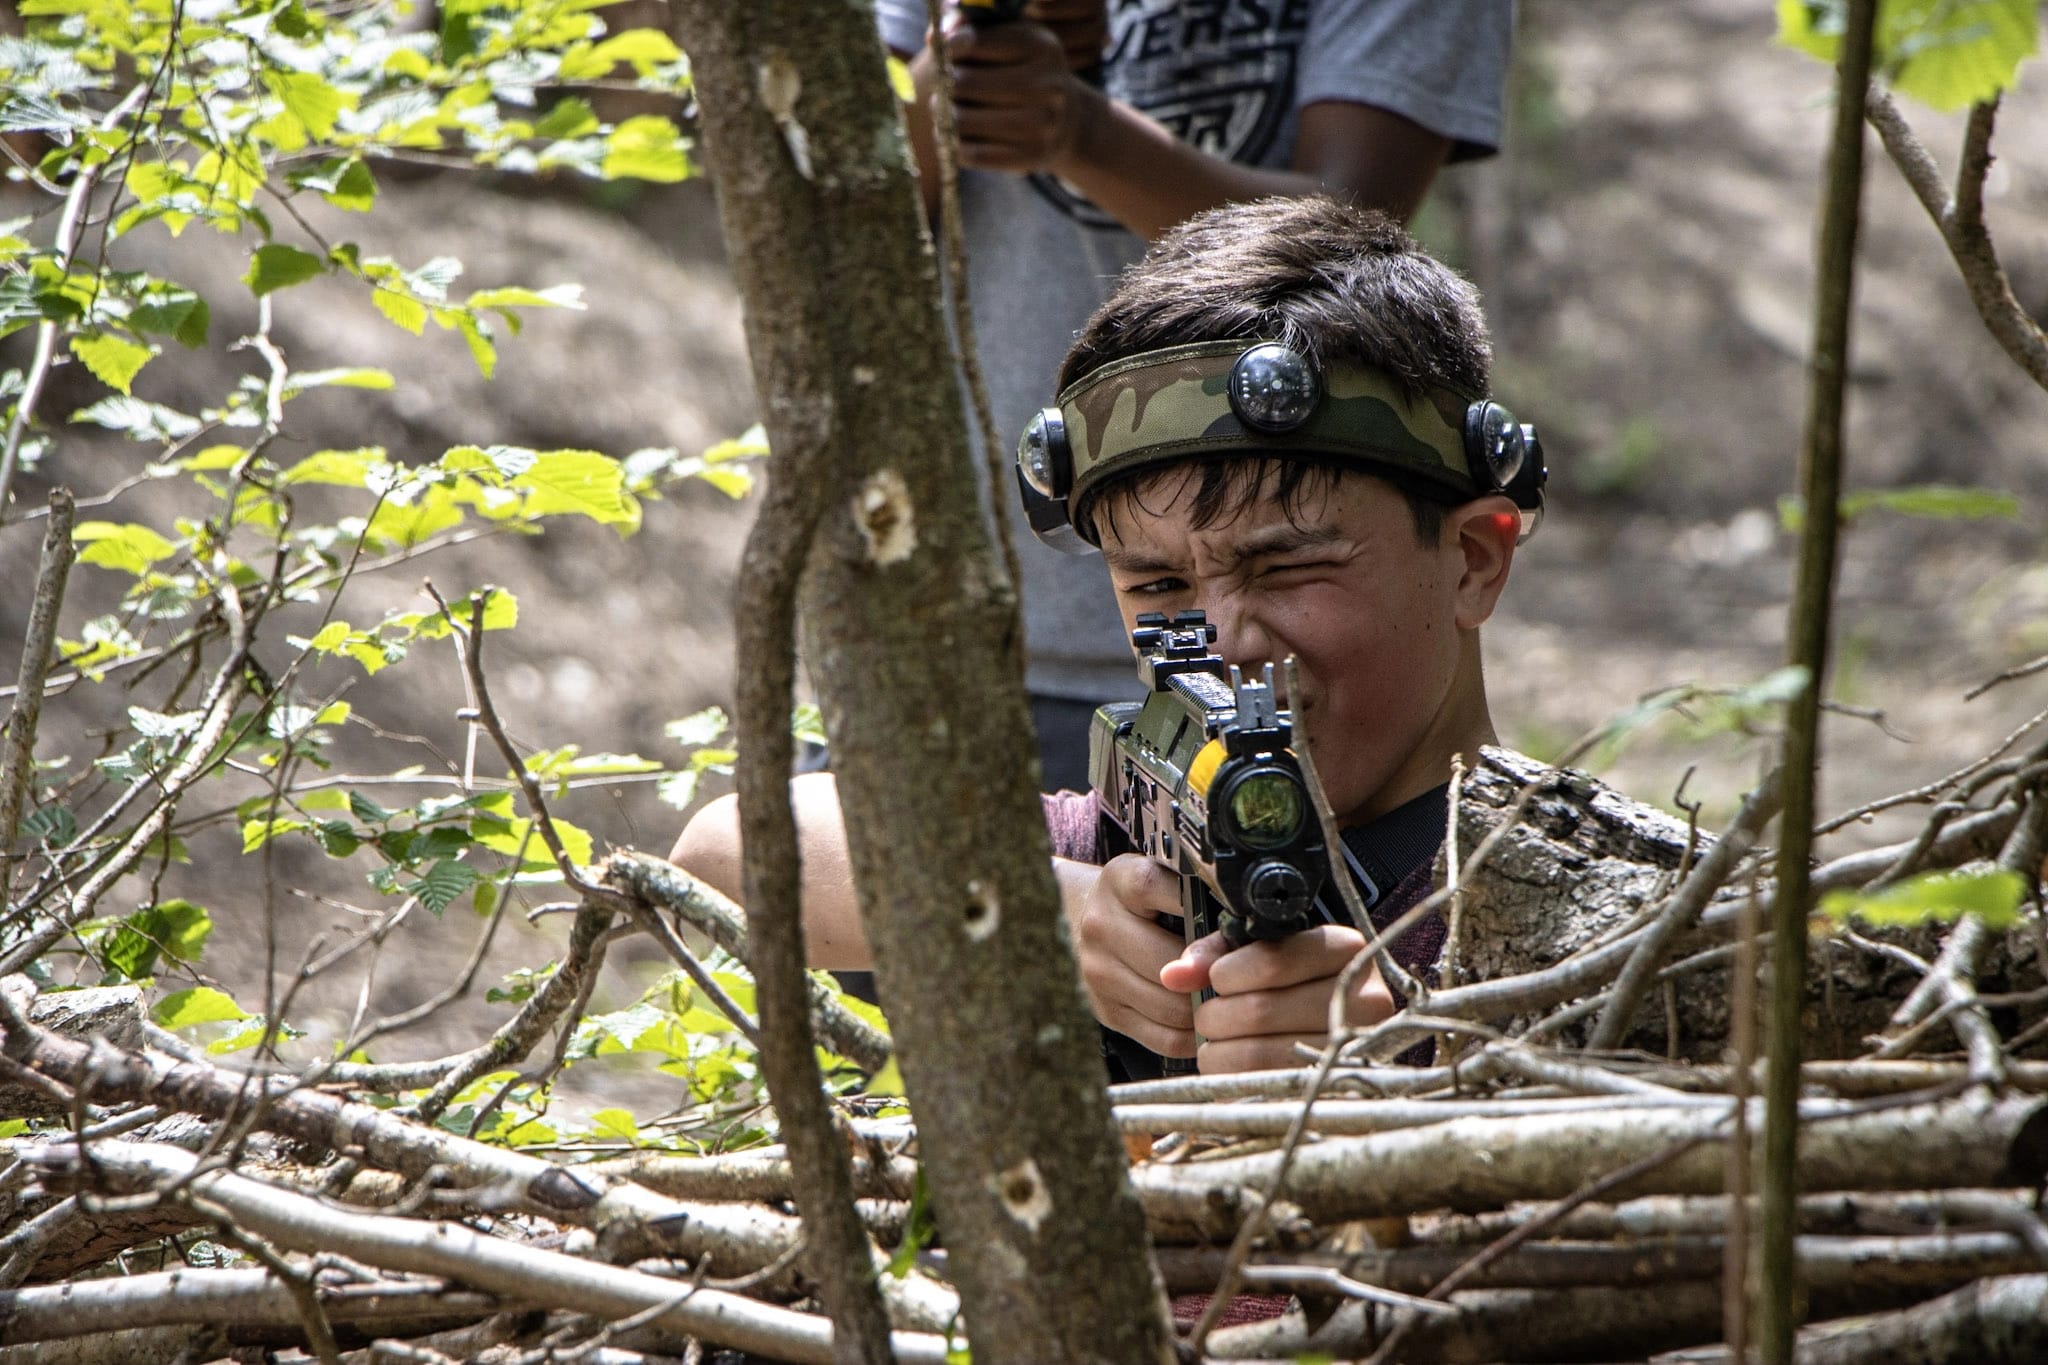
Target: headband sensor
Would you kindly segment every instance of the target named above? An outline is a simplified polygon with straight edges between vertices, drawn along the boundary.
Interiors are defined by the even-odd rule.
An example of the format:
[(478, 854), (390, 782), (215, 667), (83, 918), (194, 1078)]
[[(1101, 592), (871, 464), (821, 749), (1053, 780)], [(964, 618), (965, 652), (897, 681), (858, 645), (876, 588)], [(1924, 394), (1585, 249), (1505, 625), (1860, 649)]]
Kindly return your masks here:
[(1017, 449), (1017, 475), (1028, 522), (1042, 542), (1075, 554), (1097, 549), (1087, 502), (1107, 481), (1150, 465), (1214, 456), (1298, 454), (1355, 463), (1427, 496), (1454, 503), (1502, 491), (1526, 511), (1540, 513), (1545, 472), (1534, 429), (1517, 423), (1505, 407), (1489, 400), (1471, 401), (1443, 390), (1412, 399), (1385, 371), (1347, 363), (1324, 369), (1285, 343), (1225, 341), (1145, 352), (1103, 365), (1071, 385), (1029, 423)]

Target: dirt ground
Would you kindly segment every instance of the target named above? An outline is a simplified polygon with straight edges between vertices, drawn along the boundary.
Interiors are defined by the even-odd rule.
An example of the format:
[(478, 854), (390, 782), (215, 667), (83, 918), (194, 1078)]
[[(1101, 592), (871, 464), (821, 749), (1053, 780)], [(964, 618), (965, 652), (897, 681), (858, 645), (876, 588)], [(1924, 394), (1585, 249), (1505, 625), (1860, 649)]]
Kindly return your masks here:
[[(1793, 489), (1804, 401), (1813, 206), (1828, 116), (1826, 68), (1771, 44), (1770, 7), (1759, 0), (1525, 0), (1508, 149), (1494, 161), (1449, 172), (1418, 230), (1481, 284), (1497, 329), (1497, 393), (1544, 429), (1554, 476), (1551, 518), (1525, 550), (1485, 649), (1502, 741), (1546, 757), (1656, 689), (1685, 682), (1738, 687), (1780, 663), (1793, 540), (1779, 530), (1775, 500)], [(1885, 720), (1838, 718), (1829, 731), (1824, 806), (1836, 810), (1934, 778), (1983, 753), (2048, 701), (2048, 680), (2030, 678), (1965, 703), (1969, 687), (2048, 650), (2048, 567), (2041, 559), (2048, 401), (1986, 339), (1931, 226), (1873, 143), (1850, 423), (1852, 487), (1938, 482), (2006, 488), (2021, 498), (2017, 522), (1948, 524), (1873, 515), (1845, 539), (1834, 695)], [(425, 458), (456, 442), (696, 450), (752, 420), (737, 308), (702, 185), (590, 201), (439, 180), (388, 183), (385, 206), (352, 232), (411, 261), (446, 253), (468, 262), (465, 284), (583, 282), (588, 311), (536, 317), (485, 386), (450, 335), (407, 338), (337, 286), (313, 285), (279, 302), (280, 339), (297, 365), (384, 364), (402, 377), (393, 394), (334, 394), (297, 403), (290, 436), (307, 450), (372, 443)], [(521, 743), (677, 756), (660, 725), (730, 693), (730, 588), (749, 510), (704, 489), (651, 507), (635, 538), (579, 528), (464, 548), (360, 589), (347, 614), (371, 620), (385, 604), (416, 606), (422, 572), (448, 591), (496, 581), (520, 595), (520, 629), (491, 643), (500, 701)], [(357, 920), (371, 893), (309, 855), (282, 849), (272, 871), (240, 857), (224, 827), (194, 838), (196, 862), (164, 887), (222, 911), (207, 967), (247, 998), (262, 997), (264, 887), (313, 882), (327, 899), (274, 897), (280, 961)], [(2037, 61), (2003, 111), (1987, 211), (2021, 301), (2048, 315), (2048, 76)], [(1731, 811), (1762, 750), (1744, 735), (1698, 736), (1668, 722), (1625, 746), (1604, 774), (1639, 798), (1669, 805), (1683, 787), (1710, 824)], [(461, 752), (455, 659), (424, 656), (350, 698), (388, 730), (425, 735), (440, 756)], [(374, 1011), (404, 1008), (450, 982), (478, 931), (465, 910), (396, 935), (362, 1000)], [(609, 842), (665, 851), (679, 820), (643, 787), (570, 799), (564, 812)], [(112, 486), (140, 463), (139, 449), (74, 434), (43, 471), (89, 493)], [(503, 1011), (474, 999), (385, 1046), (387, 1057), (427, 1055), (477, 1039)], [(145, 371), (143, 396), (195, 404), (227, 382), (215, 358)], [(551, 957), (566, 925), (510, 926), (489, 952), (482, 979)], [(233, 298), (242, 261), (190, 235), (170, 250), (211, 298)], [(299, 1021), (332, 1038), (359, 1000), (355, 977), (315, 988)], [(421, 748), (365, 734), (348, 765), (435, 760)], [(0, 535), (0, 582), (26, 585), (34, 536)], [(631, 952), (604, 992), (622, 1005), (657, 968)], [(1940, 160), (1953, 163), (1960, 119), (1914, 115)], [(0, 638), (18, 639), (25, 593), (0, 595)], [(81, 742), (92, 715), (58, 702), (51, 723)], [(609, 1095), (659, 1084), (585, 1072), (583, 1086)], [(124, 500), (122, 518), (163, 515), (161, 494)], [(1890, 818), (1842, 839), (1896, 838), (1904, 823)], [(89, 388), (67, 380), (52, 410), (88, 401)], [(217, 302), (216, 336), (250, 324)], [(85, 576), (77, 615), (106, 587)]]

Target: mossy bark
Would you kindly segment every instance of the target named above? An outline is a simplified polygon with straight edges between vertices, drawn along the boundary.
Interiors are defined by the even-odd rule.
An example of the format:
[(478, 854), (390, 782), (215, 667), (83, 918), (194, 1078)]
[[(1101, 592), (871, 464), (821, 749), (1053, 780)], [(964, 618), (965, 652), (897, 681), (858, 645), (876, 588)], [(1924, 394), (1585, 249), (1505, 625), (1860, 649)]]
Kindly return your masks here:
[(1164, 1302), (1104, 1091), (1102, 1063), (1059, 910), (1035, 783), (1015, 596), (993, 550), (947, 344), (937, 279), (871, 14), (866, 6), (695, 0), (677, 7), (677, 29), (695, 70), (705, 148), (745, 306), (756, 384), (775, 456), (769, 478), (802, 482), (823, 501), (801, 598), (810, 665), (826, 718), (860, 902), (976, 1362), (1140, 1362), (1172, 1359)]

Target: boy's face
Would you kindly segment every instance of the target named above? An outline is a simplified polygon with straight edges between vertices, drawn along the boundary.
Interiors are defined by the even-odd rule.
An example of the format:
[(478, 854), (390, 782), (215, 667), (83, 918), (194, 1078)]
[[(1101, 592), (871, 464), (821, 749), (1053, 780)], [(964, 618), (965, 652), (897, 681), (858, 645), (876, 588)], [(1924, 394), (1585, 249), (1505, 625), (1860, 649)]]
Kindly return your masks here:
[(1446, 510), (1436, 545), (1421, 544), (1403, 496), (1378, 478), (1350, 475), (1296, 508), (1293, 515), (1268, 496), (1234, 518), (1196, 530), (1190, 512), (1195, 480), (1166, 479), (1140, 497), (1120, 496), (1114, 517), (1098, 517), (1103, 549), (1127, 630), (1139, 613), (1202, 610), (1217, 629), (1217, 652), (1252, 675), (1270, 661), (1284, 690), (1283, 660), (1295, 656), (1304, 697), (1288, 700), (1307, 735), (1339, 824), (1369, 821), (1448, 779), (1450, 756), (1491, 740), (1475, 633), (1505, 585), (1518, 523), (1506, 498), (1484, 498)]

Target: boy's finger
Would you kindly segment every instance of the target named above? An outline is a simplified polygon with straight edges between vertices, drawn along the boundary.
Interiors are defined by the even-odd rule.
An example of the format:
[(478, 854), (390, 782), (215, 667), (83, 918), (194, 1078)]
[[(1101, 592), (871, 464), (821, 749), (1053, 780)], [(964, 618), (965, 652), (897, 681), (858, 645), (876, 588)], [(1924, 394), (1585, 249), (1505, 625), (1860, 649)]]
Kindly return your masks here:
[(1247, 944), (1216, 963), (1210, 983), (1221, 995), (1285, 988), (1339, 973), (1363, 946), (1364, 938), (1354, 929), (1324, 925), (1283, 939)]
[(1212, 983), (1212, 967), (1232, 950), (1220, 932), (1207, 935), (1188, 945), (1180, 955), (1160, 969), (1160, 985), (1172, 991), (1193, 992), (1208, 988)]
[(1156, 914), (1178, 914), (1180, 910), (1180, 885), (1176, 876), (1152, 860), (1135, 854), (1124, 854), (1112, 859), (1104, 865), (1101, 889), (1126, 911), (1149, 920)]

